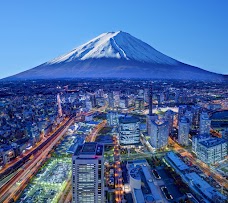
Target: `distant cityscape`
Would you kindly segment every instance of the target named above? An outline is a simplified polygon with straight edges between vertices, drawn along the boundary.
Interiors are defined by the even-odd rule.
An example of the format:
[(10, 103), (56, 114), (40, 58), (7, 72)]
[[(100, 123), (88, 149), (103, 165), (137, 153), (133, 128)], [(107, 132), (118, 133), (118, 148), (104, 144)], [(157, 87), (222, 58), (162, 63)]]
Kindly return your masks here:
[(228, 190), (228, 84), (224, 82), (204, 82), (176, 80), (80, 79), (74, 80), (48, 80), (0, 81), (0, 202), (32, 203), (37, 202), (53, 203), (57, 202), (90, 203), (163, 203), (167, 202), (208, 203), (227, 203)]

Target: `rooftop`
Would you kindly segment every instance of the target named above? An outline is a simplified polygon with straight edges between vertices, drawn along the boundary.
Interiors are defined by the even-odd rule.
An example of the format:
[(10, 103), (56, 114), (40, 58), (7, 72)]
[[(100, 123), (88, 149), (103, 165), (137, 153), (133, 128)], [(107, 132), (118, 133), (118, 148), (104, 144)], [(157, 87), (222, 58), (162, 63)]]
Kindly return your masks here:
[(199, 134), (193, 137), (197, 139), (197, 140), (208, 139), (212, 136), (209, 134)]
[(228, 141), (222, 138), (210, 138), (210, 139), (199, 142), (199, 143), (208, 148), (216, 146), (227, 142)]
[(95, 142), (87, 142), (85, 143), (81, 146), (77, 147), (76, 151), (75, 151), (74, 155), (79, 155), (77, 156), (84, 155), (96, 155), (101, 156), (103, 153), (103, 145)]
[(139, 119), (135, 117), (125, 116), (126, 117), (121, 117), (119, 118), (119, 122), (123, 124), (127, 124), (139, 122)]
[(94, 154), (96, 150), (97, 144), (95, 143), (86, 143), (83, 145), (83, 149), (82, 147), (81, 153), (85, 153)]
[(227, 198), (220, 193), (214, 188), (210, 185), (197, 174), (195, 172), (191, 172), (193, 173), (186, 174), (186, 176), (201, 192), (202, 193), (208, 198), (212, 200), (213, 198), (213, 201), (216, 197), (221, 199), (225, 199)]
[(162, 197), (161, 197), (159, 192), (157, 191), (159, 190), (152, 180), (152, 176), (149, 170), (149, 166), (146, 160), (134, 160), (136, 161), (132, 161), (128, 162), (128, 168), (131, 177), (142, 182), (141, 189), (133, 188), (135, 196), (137, 200), (137, 202), (142, 203), (143, 203), (150, 200), (150, 201), (154, 200), (157, 201), (162, 200)]
[(182, 171), (183, 170), (185, 170), (189, 168), (174, 152), (168, 152), (167, 155), (170, 160), (178, 167), (178, 169)]

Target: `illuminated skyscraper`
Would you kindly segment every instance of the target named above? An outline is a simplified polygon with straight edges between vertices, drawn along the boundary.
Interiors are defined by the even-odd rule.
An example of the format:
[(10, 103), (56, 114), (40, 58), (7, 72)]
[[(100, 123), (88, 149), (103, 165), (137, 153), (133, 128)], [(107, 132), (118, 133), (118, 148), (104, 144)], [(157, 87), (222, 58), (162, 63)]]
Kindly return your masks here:
[(78, 147), (72, 158), (72, 183), (73, 203), (101, 203), (105, 202), (104, 197), (104, 161), (103, 157), (104, 145), (92, 142), (88, 142), (83, 145)]
[(60, 95), (58, 92), (57, 97), (58, 111), (58, 116), (61, 117), (62, 117), (62, 109), (61, 102)]
[(148, 96), (149, 90), (147, 89), (148, 88), (144, 89), (144, 101), (148, 103), (149, 99), (149, 94)]
[(189, 123), (190, 129), (192, 129), (192, 123), (193, 115), (191, 111), (190, 110), (186, 110), (185, 115), (184, 113), (184, 117), (186, 117), (188, 119)]
[(108, 104), (109, 108), (114, 108), (114, 98), (113, 91), (112, 91), (108, 93)]
[(113, 92), (114, 98), (114, 107), (119, 107), (120, 101), (120, 91), (115, 91)]
[(88, 97), (90, 102), (91, 102), (92, 107), (93, 109), (96, 105), (96, 98), (95, 93), (91, 92), (87, 92)]
[(119, 122), (118, 112), (110, 111), (107, 113), (107, 120), (109, 125), (112, 126), (117, 126)]
[(171, 110), (167, 110), (165, 113), (165, 120), (168, 121), (169, 125), (169, 134), (171, 134), (173, 127), (174, 112)]
[(180, 121), (179, 120), (178, 137), (178, 143), (182, 145), (188, 146), (189, 142), (189, 129), (190, 131), (189, 121), (186, 117), (182, 117)]
[(141, 98), (136, 98), (135, 101), (135, 109), (138, 110), (144, 110), (144, 100)]
[(150, 131), (148, 133), (150, 136), (152, 148), (153, 147), (157, 149), (163, 148), (163, 147), (167, 146), (168, 142), (169, 128), (169, 124), (168, 122), (163, 120), (158, 120), (159, 119), (155, 120), (150, 120), (151, 124)]
[(149, 114), (148, 114), (146, 119), (147, 127), (147, 131), (149, 136), (150, 136), (151, 130), (151, 121), (154, 121), (159, 118), (158, 117), (157, 115), (152, 113), (152, 86), (151, 84), (148, 90), (149, 108)]
[(178, 109), (178, 121), (182, 120), (181, 119), (181, 117), (183, 117), (187, 109), (187, 106), (185, 105), (180, 105)]
[(152, 116), (152, 104), (153, 106), (152, 101), (152, 86), (150, 86), (148, 96), (149, 94), (149, 116)]
[(200, 116), (200, 134), (209, 134), (210, 132), (211, 121), (207, 113), (206, 112), (202, 112)]
[(119, 138), (120, 144), (125, 145), (129, 145), (138, 144), (140, 141), (140, 132), (139, 123), (139, 119), (135, 117), (120, 117), (119, 120)]
[(201, 108), (198, 106), (192, 106), (192, 108), (191, 108), (193, 116), (192, 121), (192, 128), (193, 130), (197, 130), (198, 132), (199, 128), (200, 120), (200, 116)]

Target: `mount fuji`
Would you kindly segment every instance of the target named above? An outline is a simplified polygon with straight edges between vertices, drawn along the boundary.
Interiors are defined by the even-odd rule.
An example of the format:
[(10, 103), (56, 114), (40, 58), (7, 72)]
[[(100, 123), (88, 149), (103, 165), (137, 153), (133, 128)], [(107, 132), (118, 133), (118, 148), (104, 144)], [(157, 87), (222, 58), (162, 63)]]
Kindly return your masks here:
[(221, 81), (225, 80), (225, 76), (207, 71), (196, 67), (185, 64), (163, 54), (144, 42), (125, 32), (119, 31), (117, 32), (110, 32), (104, 33), (84, 44), (74, 49), (68, 53), (26, 71), (22, 72), (7, 78), (7, 80), (40, 79), (53, 79), (76, 78), (130, 78), (153, 79), (172, 79), (195, 80), (212, 80)]

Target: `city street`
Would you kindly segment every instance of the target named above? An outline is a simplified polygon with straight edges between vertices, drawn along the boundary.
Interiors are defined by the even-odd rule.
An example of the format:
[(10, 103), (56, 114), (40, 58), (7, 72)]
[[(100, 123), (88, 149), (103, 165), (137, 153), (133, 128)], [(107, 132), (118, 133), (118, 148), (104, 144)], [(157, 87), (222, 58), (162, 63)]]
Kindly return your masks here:
[(71, 118), (66, 122), (62, 125), (62, 129), (58, 132), (54, 138), (50, 140), (50, 142), (43, 147), (34, 157), (25, 164), (23, 166), (23, 170), (22, 170), (6, 184), (0, 189), (1, 197), (0, 202), (8, 203), (11, 199), (17, 199), (21, 192), (26, 186), (29, 181), (38, 170), (40, 166), (42, 166), (43, 162), (45, 161), (47, 156), (52, 149), (65, 133), (69, 126), (73, 123), (74, 119)]
[(214, 173), (206, 164), (192, 156), (192, 154), (190, 153), (185, 149), (179, 145), (175, 142), (169, 137), (169, 144), (173, 145), (174, 148), (172, 149), (183, 156), (189, 157), (188, 158), (192, 163), (194, 165), (198, 166), (207, 176), (211, 176), (214, 179), (222, 186), (226, 188), (228, 188), (228, 181), (220, 175), (218, 173)]

